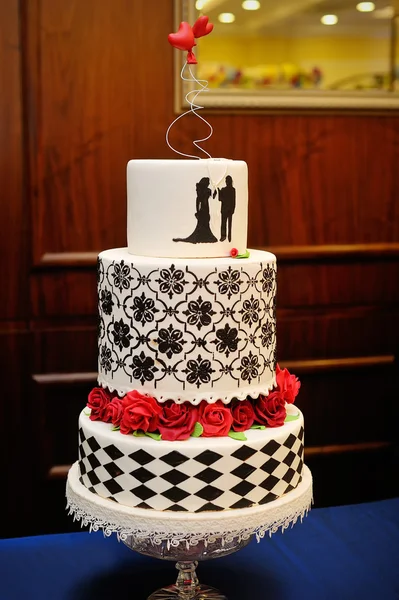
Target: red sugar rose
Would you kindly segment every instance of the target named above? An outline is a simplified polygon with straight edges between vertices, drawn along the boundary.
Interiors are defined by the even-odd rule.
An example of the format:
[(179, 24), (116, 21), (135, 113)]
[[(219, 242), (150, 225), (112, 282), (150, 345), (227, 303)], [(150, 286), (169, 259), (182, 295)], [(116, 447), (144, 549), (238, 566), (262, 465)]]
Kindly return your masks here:
[(126, 394), (126, 396), (121, 400), (124, 412), (120, 424), (120, 432), (127, 435), (133, 431), (140, 430), (147, 432), (154, 432), (158, 427), (159, 417), (162, 412), (162, 408), (153, 397), (144, 395), (135, 390)]
[(285, 400), (280, 391), (273, 391), (267, 396), (260, 395), (254, 404), (255, 418), (258, 423), (270, 427), (278, 427), (283, 425), (286, 417)]
[(178, 440), (184, 440), (190, 437), (193, 431), (198, 418), (198, 409), (187, 402), (181, 404), (177, 404), (172, 401), (168, 401), (161, 405), (162, 407), (162, 412), (159, 418), (158, 428), (161, 434), (163, 440), (173, 441)]
[(94, 421), (99, 420), (103, 420), (104, 412), (112, 397), (108, 390), (101, 387), (97, 387), (92, 389), (88, 396), (87, 407), (91, 409), (90, 419)]
[(123, 415), (123, 410), (124, 412), (122, 401), (118, 398), (114, 397), (110, 403), (105, 408), (103, 417), (103, 421), (112, 423), (115, 426), (119, 426)]
[(297, 377), (289, 373), (288, 369), (281, 370), (278, 364), (276, 370), (277, 389), (282, 395), (285, 401), (290, 404), (294, 403), (296, 397), (299, 391), (301, 384)]
[(203, 437), (216, 437), (227, 436), (231, 428), (233, 422), (233, 418), (230, 409), (225, 406), (221, 400), (219, 400), (213, 404), (209, 404), (205, 401), (202, 401), (199, 408), (198, 420), (203, 427)]
[(230, 251), (230, 256), (233, 258), (237, 257), (238, 253), (238, 252), (237, 248), (232, 248)]
[(231, 410), (232, 415), (233, 419), (232, 429), (235, 431), (240, 432), (248, 430), (254, 424), (255, 415), (253, 407), (250, 401), (248, 399), (236, 402), (233, 406)]

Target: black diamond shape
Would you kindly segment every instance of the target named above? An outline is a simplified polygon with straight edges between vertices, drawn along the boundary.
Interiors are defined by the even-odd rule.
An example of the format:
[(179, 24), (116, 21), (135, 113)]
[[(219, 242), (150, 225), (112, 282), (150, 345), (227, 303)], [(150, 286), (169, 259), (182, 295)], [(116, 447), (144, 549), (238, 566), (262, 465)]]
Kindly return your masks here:
[(87, 488), (90, 492), (95, 493), (96, 493), (96, 491), (94, 487), (90, 487), (88, 488)]
[(162, 495), (173, 502), (179, 502), (184, 499), (191, 495), (187, 492), (177, 487), (173, 487), (163, 492)]
[(260, 450), (261, 452), (270, 456), (272, 456), (281, 446), (282, 445), (274, 440), (271, 440)]
[(169, 465), (173, 467), (176, 467), (186, 462), (186, 461), (190, 459), (186, 456), (177, 451), (172, 451), (164, 456), (159, 457), (160, 459)]
[(146, 486), (142, 485), (137, 487), (130, 490), (130, 492), (140, 498), (140, 499), (144, 501), (158, 494)]
[(284, 481), (287, 483), (291, 483), (292, 480), (296, 473), (296, 471), (290, 467), (287, 471), (287, 472), (282, 479)]
[(259, 485), (264, 489), (270, 491), (271, 491), (276, 485), (281, 480), (276, 477), (272, 475), (270, 475)]
[(298, 473), (302, 473), (303, 467), (303, 459), (301, 459), (297, 467), (297, 471)]
[(167, 472), (160, 476), (164, 479), (170, 483), (174, 485), (177, 485), (190, 478), (189, 477), (189, 476), (175, 469), (172, 470)]
[(86, 456), (86, 455), (83, 445), (79, 445), (79, 455), (80, 459), (84, 459)]
[(148, 509), (152, 510), (152, 507), (151, 507), (147, 504), (144, 502), (143, 502), (139, 504), (138, 503), (137, 508)]
[(299, 432), (298, 437), (301, 441), (303, 441), (304, 429), (302, 425), (301, 428)]
[(277, 499), (278, 497), (278, 496), (270, 492), (264, 496), (259, 502), (260, 505), (262, 505), (273, 501)]
[(207, 483), (211, 483), (221, 476), (223, 474), (210, 467), (208, 467), (208, 468), (202, 471), (195, 476), (195, 478), (196, 478)]
[(232, 455), (232, 457), (236, 458), (243, 461), (247, 460), (249, 458), (254, 455), (257, 451), (250, 447), (245, 445), (241, 445)]
[(112, 444), (104, 448), (104, 450), (112, 460), (115, 460), (120, 458), (124, 456), (124, 455), (117, 447)]
[(87, 439), (87, 443), (92, 451), (95, 452), (100, 449), (100, 446), (97, 441), (94, 437), (90, 437)]
[(110, 475), (111, 477), (115, 478), (124, 473), (122, 469), (115, 464), (116, 463), (110, 462), (112, 463), (105, 464), (104, 467)]
[(223, 456), (219, 454), (210, 450), (206, 450), (196, 457), (195, 458), (196, 461), (200, 462), (200, 463), (208, 466), (215, 463), (217, 461)]
[(86, 469), (85, 465), (83, 461), (79, 461), (79, 467), (81, 475), (85, 475), (86, 473)]
[(247, 481), (242, 481), (231, 489), (232, 492), (244, 497), (245, 496), (252, 490), (256, 487), (256, 486)]
[(213, 504), (214, 503), (207, 503), (195, 511), (197, 513), (208, 511), (221, 511), (225, 509), (223, 508), (218, 506)]
[(245, 479), (251, 475), (256, 469), (257, 468), (246, 463), (244, 463), (232, 471), (232, 475), (234, 475), (242, 479)]
[(291, 433), (285, 441), (283, 445), (284, 446), (287, 448), (292, 448), (295, 443), (297, 439), (298, 438), (294, 435), (292, 434)]
[(112, 495), (114, 495), (124, 490), (123, 489), (114, 479), (109, 479), (111, 480), (104, 481), (103, 484)]
[(274, 471), (281, 463), (273, 458), (271, 458), (265, 462), (260, 468), (265, 472), (271, 475)]
[(97, 485), (100, 483), (100, 479), (97, 476), (94, 471), (89, 471), (87, 474), (87, 476), (89, 480), (93, 486)]
[(284, 464), (288, 466), (291, 466), (296, 457), (296, 455), (291, 449), (284, 459)]
[(253, 506), (254, 503), (248, 499), (242, 498), (241, 499), (231, 506), (230, 508), (233, 509), (247, 508), (248, 507)]
[(102, 465), (101, 464), (95, 455), (96, 454), (89, 454), (87, 458), (87, 459), (90, 464), (93, 470), (94, 469), (95, 469)]
[(148, 481), (156, 477), (156, 475), (155, 475), (146, 469), (142, 467), (139, 468), (131, 472), (130, 474), (142, 483), (146, 483)]
[(84, 443), (83, 442), (86, 438), (84, 432), (82, 428), (79, 428), (79, 437), (80, 443)]
[(117, 503), (119, 502), (112, 496), (111, 496), (106, 499), (114, 502)]
[(182, 511), (189, 512), (185, 508), (177, 504), (174, 504), (172, 505), (165, 510), (169, 511)]
[(134, 461), (143, 466), (149, 463), (154, 460), (154, 459), (155, 458), (145, 451), (141, 449), (129, 455), (129, 459), (130, 458)]
[(198, 491), (197, 491), (195, 495), (203, 499), (208, 501), (212, 501), (216, 499), (224, 493), (224, 492), (225, 491), (215, 487), (215, 486), (208, 485), (203, 488)]
[(285, 488), (284, 494), (285, 494), (295, 489), (295, 487), (290, 484), (288, 484), (286, 490)]

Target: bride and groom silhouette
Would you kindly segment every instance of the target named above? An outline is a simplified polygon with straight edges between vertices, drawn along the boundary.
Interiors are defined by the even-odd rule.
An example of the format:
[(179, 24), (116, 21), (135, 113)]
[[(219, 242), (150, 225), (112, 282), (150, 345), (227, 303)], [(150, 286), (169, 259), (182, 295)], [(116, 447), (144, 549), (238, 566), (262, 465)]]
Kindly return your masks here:
[(215, 189), (213, 193), (210, 187), (210, 179), (204, 176), (196, 185), (196, 209), (195, 216), (197, 220), (197, 224), (193, 233), (188, 238), (174, 238), (173, 241), (177, 242), (200, 243), (213, 243), (219, 241), (212, 232), (210, 226), (209, 197), (215, 198), (217, 193), (221, 204), (221, 222), (220, 241), (224, 241), (227, 238), (231, 242), (232, 228), (232, 218), (235, 210), (236, 200), (236, 191), (233, 185), (232, 176), (228, 175), (225, 178), (225, 187), (221, 188)]

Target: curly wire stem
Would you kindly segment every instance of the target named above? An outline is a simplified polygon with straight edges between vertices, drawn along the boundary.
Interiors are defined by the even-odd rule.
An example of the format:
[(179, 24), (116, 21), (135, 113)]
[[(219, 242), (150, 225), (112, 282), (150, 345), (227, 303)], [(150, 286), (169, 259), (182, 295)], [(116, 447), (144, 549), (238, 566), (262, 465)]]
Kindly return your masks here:
[(171, 123), (166, 132), (166, 141), (171, 150), (182, 156), (189, 158), (200, 159), (200, 156), (198, 156), (181, 152), (172, 146), (169, 140), (169, 134), (171, 129), (178, 120), (189, 114), (193, 114), (207, 125), (210, 131), (206, 137), (200, 139), (194, 140), (193, 145), (199, 150), (205, 154), (210, 158), (213, 158), (207, 151), (202, 148), (199, 144), (208, 140), (213, 135), (213, 129), (210, 123), (196, 112), (204, 107), (196, 103), (197, 98), (201, 92), (208, 92), (208, 80), (198, 80), (193, 73), (190, 66), (188, 67), (190, 78), (184, 77), (184, 71), (187, 65), (186, 61), (182, 68), (180, 76), (183, 81), (194, 82), (200, 86), (198, 89), (190, 90), (185, 96), (186, 102), (190, 105), (190, 109), (181, 114)]

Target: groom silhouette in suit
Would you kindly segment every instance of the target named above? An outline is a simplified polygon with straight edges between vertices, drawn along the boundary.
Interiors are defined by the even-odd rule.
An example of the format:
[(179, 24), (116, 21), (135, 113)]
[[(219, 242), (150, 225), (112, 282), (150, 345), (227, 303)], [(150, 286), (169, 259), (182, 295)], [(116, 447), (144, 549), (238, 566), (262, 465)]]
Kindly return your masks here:
[(232, 218), (235, 210), (236, 200), (236, 191), (233, 185), (233, 181), (231, 176), (227, 175), (225, 179), (226, 185), (225, 187), (219, 190), (219, 200), (221, 203), (221, 234), (220, 241), (224, 241), (226, 238), (226, 233), (229, 241), (231, 243), (232, 227)]

